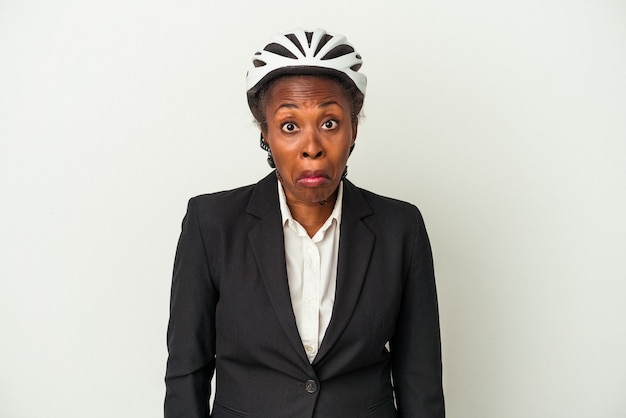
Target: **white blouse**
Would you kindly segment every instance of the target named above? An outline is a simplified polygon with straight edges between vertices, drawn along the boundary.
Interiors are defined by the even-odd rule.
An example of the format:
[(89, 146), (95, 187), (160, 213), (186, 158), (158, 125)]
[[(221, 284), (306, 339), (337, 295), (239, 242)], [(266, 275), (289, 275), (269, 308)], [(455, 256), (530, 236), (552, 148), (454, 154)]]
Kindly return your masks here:
[(282, 216), (287, 273), (292, 305), (298, 330), (308, 359), (312, 363), (316, 356), (331, 318), (335, 297), (340, 228), (343, 192), (343, 182), (340, 183), (334, 208), (330, 216), (313, 237), (309, 237), (304, 227), (293, 218), (287, 204), (286, 198), (282, 185), (278, 182), (280, 208)]

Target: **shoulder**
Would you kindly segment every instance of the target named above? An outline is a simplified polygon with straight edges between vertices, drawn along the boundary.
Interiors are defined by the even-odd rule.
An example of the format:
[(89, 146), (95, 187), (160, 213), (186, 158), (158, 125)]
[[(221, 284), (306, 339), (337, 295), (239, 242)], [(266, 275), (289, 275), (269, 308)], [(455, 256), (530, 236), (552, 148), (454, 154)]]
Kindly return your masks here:
[(225, 212), (236, 210), (244, 210), (256, 185), (253, 184), (244, 186), (230, 190), (226, 190), (217, 192), (199, 195), (194, 197), (189, 200), (190, 207), (193, 206), (200, 212), (214, 211)]
[(400, 213), (413, 213), (418, 210), (415, 204), (375, 193), (365, 189), (358, 188), (358, 189), (374, 210), (379, 209), (379, 210), (390, 211)]
[(396, 224), (399, 226), (410, 224), (423, 223), (422, 216), (418, 208), (412, 203), (386, 196), (381, 195), (365, 189), (358, 187), (348, 181), (346, 190), (351, 190), (347, 193), (359, 194), (371, 210), (371, 217), (379, 220), (385, 223), (388, 227)]
[(197, 196), (190, 199), (190, 203), (196, 206), (200, 210), (208, 210), (217, 209), (223, 212), (227, 212), (233, 210), (245, 211), (251, 200), (255, 198), (262, 200), (270, 200), (271, 196), (275, 194), (277, 199), (277, 186), (275, 173), (272, 172), (256, 183), (232, 189)]
[(278, 194), (275, 174), (272, 172), (257, 183), (236, 188), (197, 196), (190, 199), (188, 206), (188, 214), (195, 214), (201, 224), (226, 225), (234, 222), (238, 224), (249, 217), (245, 215), (257, 215), (257, 211), (263, 214), (267, 207), (278, 207)]

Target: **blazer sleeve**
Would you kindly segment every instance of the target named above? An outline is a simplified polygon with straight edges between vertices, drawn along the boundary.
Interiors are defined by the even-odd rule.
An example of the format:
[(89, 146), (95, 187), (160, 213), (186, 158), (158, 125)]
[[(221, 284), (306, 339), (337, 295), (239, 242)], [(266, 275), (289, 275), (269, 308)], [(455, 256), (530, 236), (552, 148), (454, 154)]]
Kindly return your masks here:
[(392, 359), (392, 373), (398, 411), (398, 417), (443, 418), (445, 414), (442, 379), (441, 347), (438, 308), (431, 248), (422, 217), (418, 210), (414, 207), (417, 228), (412, 253), (405, 280), (401, 306), (395, 333), (390, 343)]
[(211, 392), (211, 381), (215, 366), (215, 311), (218, 295), (211, 279), (206, 247), (200, 230), (196, 200), (191, 198), (183, 223), (175, 258), (171, 291), (170, 316), (167, 334), (168, 358), (165, 380), (166, 392), (164, 407), (164, 418), (192, 418), (209, 417), (209, 400)]

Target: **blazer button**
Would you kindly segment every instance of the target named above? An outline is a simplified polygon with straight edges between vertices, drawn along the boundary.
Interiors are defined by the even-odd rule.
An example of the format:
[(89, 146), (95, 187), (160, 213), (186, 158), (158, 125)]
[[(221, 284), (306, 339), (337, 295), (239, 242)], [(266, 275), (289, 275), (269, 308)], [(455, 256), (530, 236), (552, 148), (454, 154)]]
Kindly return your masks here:
[(305, 384), (305, 389), (308, 393), (312, 394), (316, 392), (318, 390), (318, 386), (316, 381), (312, 380), (308, 380)]

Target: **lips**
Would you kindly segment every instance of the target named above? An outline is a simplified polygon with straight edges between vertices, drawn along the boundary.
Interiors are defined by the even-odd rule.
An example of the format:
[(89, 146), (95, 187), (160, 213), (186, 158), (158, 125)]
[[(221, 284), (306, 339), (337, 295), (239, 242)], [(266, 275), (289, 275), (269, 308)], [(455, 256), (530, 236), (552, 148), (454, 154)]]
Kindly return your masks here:
[(325, 171), (321, 170), (314, 171), (303, 171), (297, 179), (297, 183), (303, 186), (308, 187), (316, 187), (324, 185), (330, 182), (330, 177)]

